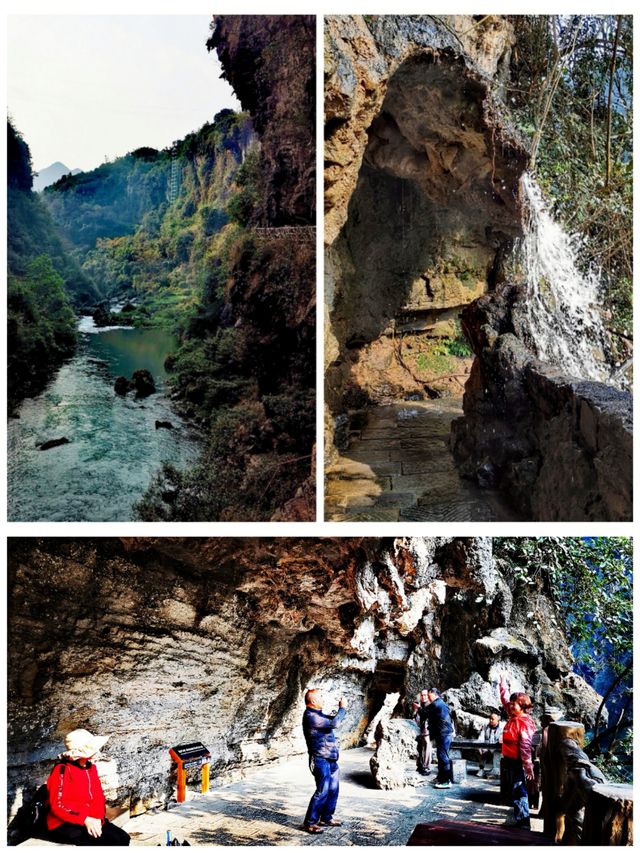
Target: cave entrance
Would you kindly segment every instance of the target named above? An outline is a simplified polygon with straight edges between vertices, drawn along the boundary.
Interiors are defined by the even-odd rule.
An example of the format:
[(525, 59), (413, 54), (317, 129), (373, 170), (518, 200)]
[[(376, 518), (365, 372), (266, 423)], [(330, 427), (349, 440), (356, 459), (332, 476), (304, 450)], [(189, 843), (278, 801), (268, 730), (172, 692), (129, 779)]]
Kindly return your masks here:
[(363, 160), (343, 228), (327, 255), (327, 269), (334, 295), (331, 328), (337, 344), (337, 355), (327, 371), (326, 400), (336, 419), (335, 447), (328, 452), (327, 517), (335, 521), (355, 517), (364, 520), (488, 520), (501, 516), (497, 501), (487, 501), (473, 485), (461, 483), (448, 448), (451, 421), (462, 413), (461, 398), (472, 368), (472, 352), (461, 331), (459, 315), (463, 308), (497, 283), (514, 238), (521, 233), (518, 200), (519, 178), (525, 166), (521, 149), (504, 141), (501, 122), (486, 81), (451, 54), (420, 54), (404, 61), (389, 80), (383, 104), (368, 128)]

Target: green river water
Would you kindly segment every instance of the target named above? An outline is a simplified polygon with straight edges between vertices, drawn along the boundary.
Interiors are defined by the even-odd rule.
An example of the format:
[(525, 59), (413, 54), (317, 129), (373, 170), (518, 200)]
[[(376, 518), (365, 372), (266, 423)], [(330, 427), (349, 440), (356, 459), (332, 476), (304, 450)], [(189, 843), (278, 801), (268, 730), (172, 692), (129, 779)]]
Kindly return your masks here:
[[(10, 419), (8, 427), (8, 518), (12, 521), (119, 521), (134, 520), (133, 506), (142, 496), (154, 475), (165, 461), (184, 468), (198, 459), (199, 438), (173, 410), (165, 393), (166, 374), (163, 360), (175, 348), (176, 338), (164, 330), (120, 328), (96, 329), (90, 317), (80, 320), (80, 342), (75, 356), (61, 367), (42, 394), (22, 402), (17, 419)], [(113, 390), (114, 379), (120, 375), (130, 376), (138, 368), (148, 369), (155, 378), (157, 393), (137, 402), (132, 393), (120, 398)], [(37, 447), (41, 442), (65, 436), (70, 443), (41, 452)], [(171, 421), (174, 429), (155, 429), (155, 420)]]

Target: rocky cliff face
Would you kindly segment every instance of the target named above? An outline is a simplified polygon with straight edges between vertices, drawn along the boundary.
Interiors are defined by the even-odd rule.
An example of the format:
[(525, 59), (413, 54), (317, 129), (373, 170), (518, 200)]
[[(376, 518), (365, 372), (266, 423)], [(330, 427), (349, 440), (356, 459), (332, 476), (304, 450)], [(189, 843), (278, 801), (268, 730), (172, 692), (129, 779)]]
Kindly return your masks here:
[[(501, 255), (521, 231), (518, 180), (527, 162), (526, 151), (503, 117), (498, 96), (514, 40), (510, 24), (498, 17), (482, 23), (464, 15), (436, 19), (430, 16), (330, 17), (326, 25), (325, 132), (325, 220), (328, 314), (331, 320), (327, 333), (327, 401), (334, 413), (348, 409), (356, 387), (375, 400), (376, 392), (360, 365), (369, 358), (371, 341), (398, 334), (416, 349), (421, 339), (455, 338), (458, 309), (486, 291), (497, 275)], [(416, 391), (416, 376), (405, 378), (406, 390)], [(438, 389), (452, 394), (452, 382)], [(396, 395), (405, 390), (398, 380)]]
[(582, 381), (564, 374), (561, 369), (536, 361), (523, 342), (527, 338), (523, 288), (506, 282), (465, 309), (462, 316), (463, 328), (477, 356), (464, 395), (464, 416), (453, 424), (451, 446), (462, 473), (486, 486), (500, 488), (523, 517), (539, 520), (630, 520), (632, 516), (632, 471), (633, 467), (632, 394), (597, 382)]
[(335, 703), (342, 692), (352, 700), (341, 738), (343, 747), (356, 744), (384, 704), (402, 715), (416, 692), (428, 683), (439, 684), (456, 712), (460, 730), (471, 733), (496, 701), (496, 673), (506, 668), (538, 702), (564, 706), (574, 719), (592, 720), (599, 697), (571, 669), (572, 661), (554, 604), (541, 581), (534, 587), (520, 584), (493, 559), (490, 539), (141, 539), (10, 540), (9, 645), (9, 807), (13, 811), (19, 806), (24, 788), (45, 778), (66, 732), (77, 726), (112, 735), (102, 769), (109, 798), (139, 812), (169, 800), (175, 783), (167, 748), (181, 741), (201, 739), (212, 751), (214, 785), (242, 775), (256, 765), (304, 751), (300, 722), (305, 688), (323, 686)]
[(261, 195), (263, 202), (255, 212), (255, 223), (270, 226), (315, 224), (315, 22), (314, 16), (226, 15), (214, 17), (212, 34), (207, 44), (208, 48), (216, 50), (225, 74), (245, 109), (251, 114), (261, 142)]

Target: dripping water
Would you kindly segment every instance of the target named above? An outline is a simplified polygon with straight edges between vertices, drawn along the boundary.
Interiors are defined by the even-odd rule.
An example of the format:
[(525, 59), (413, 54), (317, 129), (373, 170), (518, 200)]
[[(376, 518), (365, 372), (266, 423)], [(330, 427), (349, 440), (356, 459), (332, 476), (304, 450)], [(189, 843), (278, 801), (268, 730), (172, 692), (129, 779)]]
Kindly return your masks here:
[(605, 360), (606, 337), (598, 307), (601, 296), (600, 276), (594, 269), (584, 274), (578, 268), (579, 238), (566, 232), (553, 218), (548, 210), (540, 189), (531, 175), (525, 174), (521, 182), (525, 203), (529, 212), (529, 220), (520, 249), (520, 259), (524, 269), (527, 286), (526, 310), (530, 337), (528, 343), (540, 360), (555, 364), (568, 374), (576, 378), (610, 382), (610, 370)]

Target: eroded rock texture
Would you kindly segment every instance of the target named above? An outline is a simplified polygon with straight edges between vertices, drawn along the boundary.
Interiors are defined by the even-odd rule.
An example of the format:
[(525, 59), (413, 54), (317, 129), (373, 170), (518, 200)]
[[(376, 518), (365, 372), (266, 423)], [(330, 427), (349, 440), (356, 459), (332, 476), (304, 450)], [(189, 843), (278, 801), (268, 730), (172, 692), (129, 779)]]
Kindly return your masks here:
[(541, 520), (629, 520), (632, 516), (632, 394), (597, 382), (582, 381), (564, 374), (560, 368), (538, 362), (526, 346), (527, 335), (522, 287), (505, 282), (464, 310), (461, 322), (477, 356), (464, 392), (464, 417), (453, 423), (452, 448), (462, 473), (486, 486), (501, 488), (523, 517)]
[[(455, 337), (455, 321), (460, 308), (485, 292), (494, 275), (498, 256), (521, 233), (518, 180), (528, 160), (524, 147), (503, 119), (497, 95), (514, 38), (510, 25), (500, 17), (481, 24), (468, 16), (449, 16), (444, 23), (428, 16), (329, 17), (326, 24), (325, 135), (325, 224), (328, 315), (332, 320), (327, 332), (327, 400), (334, 414), (345, 411), (366, 400), (380, 401), (381, 392), (401, 397), (404, 391), (420, 391), (420, 378), (403, 368), (403, 359), (390, 344), (380, 354), (372, 342), (401, 336), (411, 349), (425, 336), (430, 339)], [(376, 359), (375, 371), (366, 370), (371, 359)], [(440, 390), (453, 393), (451, 381)]]
[(201, 739), (211, 750), (213, 785), (227, 781), (260, 764), (304, 751), (301, 724), (304, 691), (310, 686), (325, 687), (334, 705), (343, 692), (351, 702), (341, 734), (342, 747), (357, 744), (391, 693), (399, 696), (395, 714), (403, 716), (413, 696), (428, 683), (440, 685), (458, 714), (460, 731), (476, 731), (480, 716), (497, 703), (496, 673), (506, 668), (539, 702), (567, 706), (575, 719), (592, 720), (599, 697), (571, 670), (572, 660), (553, 604), (544, 586), (520, 586), (493, 561), (490, 539), (141, 539), (11, 540), (9, 608), (9, 807), (13, 812), (20, 803), (23, 789), (46, 777), (66, 733), (77, 726), (112, 735), (103, 771), (109, 798), (137, 812), (168, 801), (176, 784), (167, 749), (179, 742)]

